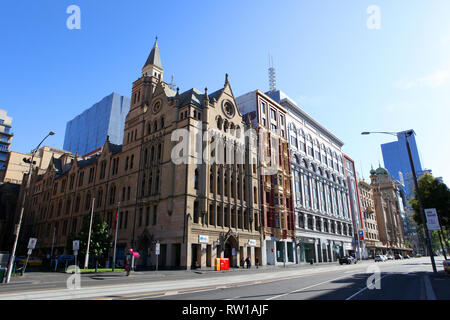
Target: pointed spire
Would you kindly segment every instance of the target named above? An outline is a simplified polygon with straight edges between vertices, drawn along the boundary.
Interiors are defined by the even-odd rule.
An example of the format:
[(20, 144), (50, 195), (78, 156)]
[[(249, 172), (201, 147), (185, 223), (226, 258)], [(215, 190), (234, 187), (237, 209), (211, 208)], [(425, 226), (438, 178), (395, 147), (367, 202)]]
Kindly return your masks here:
[(227, 85), (229, 85), (228, 74), (229, 73), (226, 73), (225, 78), (225, 83), (224, 87)]
[(163, 69), (160, 57), (160, 55), (157, 40), (159, 39), (156, 37), (154, 45), (148, 58), (144, 66), (144, 68), (149, 65), (152, 65), (158, 67), (158, 68)]
[(208, 90), (206, 86), (205, 88), (205, 93), (203, 98), (204, 106), (207, 107), (209, 103)]

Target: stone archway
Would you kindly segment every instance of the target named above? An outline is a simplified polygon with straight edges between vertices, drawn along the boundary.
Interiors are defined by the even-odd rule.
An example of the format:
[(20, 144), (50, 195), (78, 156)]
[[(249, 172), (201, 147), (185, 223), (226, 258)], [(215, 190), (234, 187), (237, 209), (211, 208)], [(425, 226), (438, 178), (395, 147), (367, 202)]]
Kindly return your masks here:
[(154, 238), (152, 234), (150, 234), (148, 230), (144, 228), (144, 230), (139, 236), (137, 240), (138, 251), (141, 255), (141, 257), (138, 262), (139, 265), (147, 267), (151, 265), (151, 260), (150, 262), (151, 254), (151, 249)]
[[(230, 263), (230, 268), (231, 266), (235, 267), (238, 266), (239, 245), (239, 241), (238, 240), (234, 235), (230, 235), (226, 241), (224, 245), (224, 258), (228, 258)], [(234, 254), (233, 256), (233, 252), (234, 250)]]

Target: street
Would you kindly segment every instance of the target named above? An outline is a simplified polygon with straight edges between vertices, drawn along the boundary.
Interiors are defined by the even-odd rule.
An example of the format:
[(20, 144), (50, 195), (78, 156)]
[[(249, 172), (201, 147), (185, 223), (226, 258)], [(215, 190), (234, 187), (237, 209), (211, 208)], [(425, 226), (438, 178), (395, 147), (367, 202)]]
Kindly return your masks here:
[[(80, 289), (66, 289), (66, 282), (70, 275), (62, 274), (49, 274), (44, 281), (31, 282), (33, 275), (29, 274), (30, 282), (17, 282), (9, 286), (0, 286), (0, 299), (64, 300), (69, 299), (134, 300), (306, 300), (433, 300), (450, 299), (450, 277), (444, 274), (441, 257), (437, 257), (438, 275), (433, 275), (429, 257), (388, 261), (376, 263), (372, 260), (360, 262), (353, 265), (328, 264), (311, 266), (294, 266), (289, 268), (240, 270), (227, 272), (169, 271), (136, 273), (128, 278), (121, 273), (116, 275), (82, 275)], [(369, 277), (372, 277), (375, 289), (369, 290), (366, 285)]]

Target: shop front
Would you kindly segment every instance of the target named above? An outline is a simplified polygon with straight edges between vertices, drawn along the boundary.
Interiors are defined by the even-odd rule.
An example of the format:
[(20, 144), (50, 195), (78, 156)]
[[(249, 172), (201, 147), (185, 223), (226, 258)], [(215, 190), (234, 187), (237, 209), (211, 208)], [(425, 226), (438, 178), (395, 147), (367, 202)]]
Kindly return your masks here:
[(312, 259), (312, 261), (317, 262), (317, 258), (315, 255), (315, 239), (311, 238), (301, 237), (297, 237), (297, 248), (298, 262), (301, 263), (310, 263)]

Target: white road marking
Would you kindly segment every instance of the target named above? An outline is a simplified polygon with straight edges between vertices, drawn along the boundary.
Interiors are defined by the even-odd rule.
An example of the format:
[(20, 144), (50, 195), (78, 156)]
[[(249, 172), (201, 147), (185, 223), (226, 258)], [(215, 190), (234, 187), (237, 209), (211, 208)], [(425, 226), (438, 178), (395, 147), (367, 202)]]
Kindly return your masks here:
[[(347, 300), (349, 300), (356, 296), (364, 291), (368, 289), (367, 285), (366, 287), (363, 288), (357, 292), (346, 299)], [(376, 281), (380, 281), (384, 278), (388, 276), (391, 276), (389, 275), (385, 275), (378, 280)]]
[(428, 300), (436, 300), (436, 297), (433, 289), (429, 278), (428, 275), (425, 274), (424, 277), (425, 287), (425, 291), (427, 299)]
[(299, 289), (292, 291), (288, 293), (283, 294), (274, 296), (270, 298), (265, 299), (267, 300), (271, 300), (288, 295), (294, 293), (296, 293), (307, 289), (321, 285), (332, 281), (337, 280), (348, 276), (346, 275), (344, 276), (343, 276), (329, 280), (313, 285), (309, 286)]

